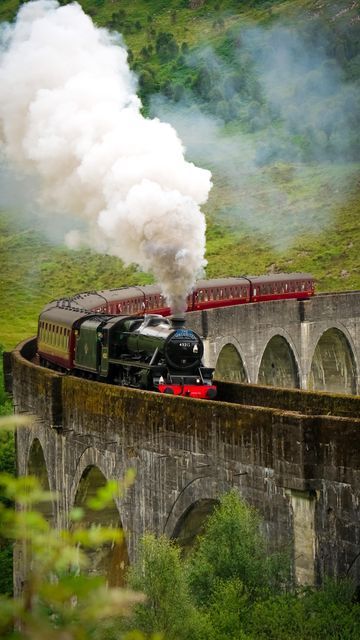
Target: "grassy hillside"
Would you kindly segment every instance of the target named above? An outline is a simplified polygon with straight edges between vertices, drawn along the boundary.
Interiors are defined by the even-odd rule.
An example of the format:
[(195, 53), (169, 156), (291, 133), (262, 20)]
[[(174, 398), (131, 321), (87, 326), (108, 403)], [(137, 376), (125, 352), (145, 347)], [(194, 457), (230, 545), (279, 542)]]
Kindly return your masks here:
[[(276, 211), (276, 202), (268, 211), (259, 211), (258, 228), (266, 215), (272, 220), (276, 214), (279, 247), (274, 247), (271, 234), (263, 233), (228, 217), (228, 209), (236, 208), (238, 195), (223, 184), (215, 185), (207, 208), (208, 224), (207, 241), (208, 277), (279, 271), (311, 271), (317, 279), (318, 291), (360, 289), (360, 268), (359, 257), (360, 235), (360, 188), (357, 165), (309, 167), (302, 168), (302, 175), (292, 171), (292, 166), (272, 166), (279, 183), (286, 186), (287, 200), (280, 211)], [(85, 290), (151, 282), (151, 277), (132, 268), (125, 268), (118, 259), (84, 250), (80, 252), (53, 245), (42, 234), (40, 220), (25, 229), (13, 215), (3, 212), (0, 216), (0, 278), (2, 295), (0, 305), (2, 324), (0, 341), (8, 348), (13, 347), (21, 338), (35, 333), (38, 312), (43, 304), (57, 297)], [(282, 219), (289, 220), (302, 231), (304, 216), (311, 220), (312, 233), (299, 232), (290, 243), (287, 225), (282, 225)], [(346, 176), (348, 187), (346, 201), (335, 205), (337, 186)], [(257, 193), (261, 187), (261, 179), (258, 175), (249, 185), (249, 189)], [(282, 241), (281, 228), (284, 236)]]
[[(254, 0), (241, 2), (234, 0), (81, 0), (81, 4), (97, 24), (121, 31), (129, 51), (130, 63), (139, 77), (139, 88), (144, 104), (144, 113), (165, 116), (178, 128), (188, 150), (187, 158), (212, 169), (214, 186), (205, 209), (208, 223), (207, 242), (208, 276), (303, 270), (312, 272), (318, 280), (318, 290), (360, 289), (360, 269), (358, 251), (360, 244), (359, 177), (359, 114), (354, 105), (359, 94), (359, 74), (360, 62), (357, 13), (359, 3), (348, 0), (313, 2), (305, 0), (283, 2)], [(116, 259), (87, 251), (75, 252), (50, 242), (39, 217), (23, 218), (20, 211), (8, 207), (0, 213), (0, 284), (1, 344), (10, 349), (22, 338), (35, 332), (38, 312), (43, 304), (51, 299), (81, 290), (149, 282), (152, 277), (124, 266)], [(278, 68), (274, 79), (270, 74), (268, 62), (274, 62), (279, 36), (289, 64)], [(0, 20), (12, 19), (20, 3), (16, 0), (1, 0)], [(189, 124), (193, 121), (198, 132), (198, 140)]]

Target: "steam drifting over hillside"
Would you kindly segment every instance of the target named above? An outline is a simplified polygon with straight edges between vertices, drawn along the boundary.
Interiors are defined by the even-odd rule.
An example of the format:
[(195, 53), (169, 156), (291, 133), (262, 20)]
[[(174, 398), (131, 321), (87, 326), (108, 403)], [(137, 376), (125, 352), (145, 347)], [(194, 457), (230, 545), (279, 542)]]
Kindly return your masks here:
[(211, 173), (184, 160), (184, 148), (174, 129), (156, 119), (145, 119), (140, 112), (141, 104), (136, 94), (136, 81), (127, 64), (127, 54), (119, 39), (105, 30), (96, 28), (77, 3), (62, 7), (53, 0), (38, 0), (21, 6), (15, 25), (3, 25), (0, 37), (0, 143), (3, 156), (12, 167), (40, 179), (41, 198), (44, 208), (57, 216), (68, 214), (85, 221), (85, 231), (80, 231), (78, 222), (67, 236), (69, 246), (87, 244), (98, 250), (119, 256), (127, 263), (134, 262), (153, 273), (174, 311), (182, 310), (186, 295), (205, 264), (205, 219), (198, 206), (206, 202), (211, 185)]

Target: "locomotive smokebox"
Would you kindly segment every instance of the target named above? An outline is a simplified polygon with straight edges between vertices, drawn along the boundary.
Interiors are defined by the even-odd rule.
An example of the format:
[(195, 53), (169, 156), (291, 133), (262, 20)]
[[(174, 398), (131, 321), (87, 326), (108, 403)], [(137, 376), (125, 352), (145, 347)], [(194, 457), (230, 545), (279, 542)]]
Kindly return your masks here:
[(179, 329), (180, 329), (184, 327), (185, 323), (185, 316), (171, 316), (169, 319), (174, 330)]

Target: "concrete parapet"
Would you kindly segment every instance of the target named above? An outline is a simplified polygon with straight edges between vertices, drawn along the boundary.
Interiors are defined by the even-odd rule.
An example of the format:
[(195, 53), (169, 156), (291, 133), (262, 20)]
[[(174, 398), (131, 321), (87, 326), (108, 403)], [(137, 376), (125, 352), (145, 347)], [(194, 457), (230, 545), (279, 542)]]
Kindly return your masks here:
[(327, 415), (360, 418), (360, 396), (354, 396), (342, 394), (332, 394), (325, 392), (314, 392), (295, 389), (277, 388), (265, 386), (246, 384), (238, 384), (220, 381), (217, 381), (219, 395), (224, 401), (256, 406), (263, 406), (299, 412), (306, 415)]

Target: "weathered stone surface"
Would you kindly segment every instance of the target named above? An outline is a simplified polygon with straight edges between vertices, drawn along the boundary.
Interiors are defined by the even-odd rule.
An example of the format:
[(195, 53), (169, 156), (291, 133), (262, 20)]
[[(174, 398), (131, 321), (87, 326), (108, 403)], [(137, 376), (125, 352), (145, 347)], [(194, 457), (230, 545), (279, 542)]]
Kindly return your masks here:
[[(117, 501), (121, 522), (126, 533), (130, 560), (135, 556), (138, 539), (146, 530), (173, 535), (186, 512), (199, 501), (215, 501), (222, 492), (234, 487), (251, 504), (261, 511), (271, 548), (292, 544), (294, 551), (294, 572), (297, 579), (305, 582), (320, 581), (327, 575), (344, 575), (348, 570), (360, 581), (360, 562), (356, 561), (359, 545), (360, 529), (358, 509), (360, 482), (360, 419), (350, 416), (351, 399), (343, 403), (345, 416), (301, 414), (302, 392), (295, 393), (297, 411), (216, 401), (203, 401), (167, 396), (92, 382), (48, 371), (29, 362), (23, 355), (32, 345), (26, 344), (13, 353), (13, 396), (17, 411), (35, 415), (33, 429), (20, 429), (17, 435), (18, 466), (20, 475), (28, 472), (34, 442), (38, 440), (44, 453), (50, 489), (58, 492), (59, 498), (53, 506), (54, 519), (58, 526), (67, 526), (69, 509), (74, 505), (80, 482), (85, 472), (93, 465), (107, 478), (122, 478), (127, 468), (135, 468), (137, 480), (123, 499)], [(307, 410), (317, 405), (315, 393), (303, 400)], [(325, 415), (328, 400), (320, 393), (318, 403)], [(288, 391), (278, 396), (278, 405), (285, 403)], [(241, 394), (254, 393), (242, 386)], [(264, 404), (270, 390), (264, 388)], [(304, 509), (307, 515), (305, 523), (301, 524)], [(17, 589), (22, 578), (17, 572)], [(230, 385), (229, 395), (236, 393)]]
[[(281, 300), (258, 304), (249, 304), (215, 309), (187, 314), (187, 324), (206, 338), (205, 351), (208, 366), (216, 367), (223, 348), (227, 345), (233, 345), (240, 356), (245, 375), (241, 379), (251, 383), (258, 383), (260, 378), (263, 384), (272, 384), (273, 378), (279, 386), (289, 386), (288, 381), (292, 372), (294, 387), (335, 392), (359, 393), (360, 385), (360, 291), (318, 295), (306, 301), (288, 300)], [(271, 361), (271, 340), (275, 346), (287, 344), (288, 352), (276, 362)], [(328, 351), (329, 343), (333, 351), (330, 358)], [(328, 340), (321, 341), (327, 331)], [(292, 365), (295, 370), (291, 372)]]

